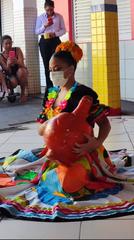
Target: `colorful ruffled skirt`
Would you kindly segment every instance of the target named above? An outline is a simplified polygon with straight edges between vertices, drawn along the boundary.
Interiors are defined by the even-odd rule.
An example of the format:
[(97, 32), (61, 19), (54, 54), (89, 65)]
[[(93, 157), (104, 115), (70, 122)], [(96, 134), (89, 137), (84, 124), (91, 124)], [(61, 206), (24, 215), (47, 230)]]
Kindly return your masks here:
[(54, 220), (58, 219), (71, 220), (94, 219), (125, 215), (134, 213), (134, 167), (116, 167), (110, 160), (107, 152), (102, 145), (96, 152), (87, 155), (69, 168), (47, 160), (45, 156), (41, 155), (42, 151), (41, 149), (30, 151), (19, 150), (15, 153), (7, 158), (0, 158), (0, 214), (7, 214), (15, 218), (19, 218), (45, 220)]

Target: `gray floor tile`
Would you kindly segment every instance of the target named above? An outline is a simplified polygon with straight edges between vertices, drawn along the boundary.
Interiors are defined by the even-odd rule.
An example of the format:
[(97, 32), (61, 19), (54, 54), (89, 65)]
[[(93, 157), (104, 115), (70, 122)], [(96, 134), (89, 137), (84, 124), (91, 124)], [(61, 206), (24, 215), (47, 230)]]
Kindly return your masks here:
[(33, 222), (14, 220), (10, 220), (6, 219), (8, 220), (2, 220), (0, 224), (0, 239), (79, 239), (80, 223), (81, 222), (65, 223), (53, 223), (37, 222)]
[(39, 143), (16, 143), (14, 144), (13, 142), (12, 144), (8, 144), (8, 146), (5, 144), (1, 146), (0, 147), (0, 153), (2, 156), (4, 152), (8, 152), (7, 151), (12, 153), (19, 149), (30, 150), (37, 148), (39, 148), (43, 146)]
[(110, 220), (106, 219), (108, 220), (101, 220), (93, 221), (83, 222), (81, 228), (81, 238), (79, 239), (134, 239), (134, 220), (116, 219)]
[(126, 126), (126, 131), (131, 134), (134, 134), (134, 123), (133, 126)]
[(4, 102), (4, 101), (0, 103), (1, 115), (0, 128), (1, 130), (4, 126), (5, 128), (9, 126), (9, 124), (13, 124), (25, 122), (30, 121), (35, 121), (36, 118), (40, 111), (42, 107), (41, 106), (42, 100), (38, 98), (29, 98), (28, 102), (26, 104), (22, 105), (17, 102), (16, 102), (13, 104), (9, 104), (8, 102)]
[(19, 136), (15, 134), (14, 136), (9, 139), (7, 143), (9, 144), (18, 143), (26, 143), (24, 144), (28, 143), (26, 144), (35, 143), (42, 145), (41, 144), (43, 145), (44, 141), (43, 143), (43, 137), (42, 137), (38, 135), (39, 136), (35, 135), (33, 137), (31, 133), (31, 135), (24, 136), (24, 135), (21, 136), (20, 134)]
[(7, 140), (11, 138), (15, 133), (16, 132), (0, 132), (0, 145), (4, 144)]
[(131, 151), (134, 150), (133, 146), (130, 141), (128, 142), (124, 142), (126, 141), (122, 142), (118, 141), (120, 142), (109, 142), (107, 143), (106, 141), (104, 145), (106, 149), (110, 150), (108, 151), (116, 150), (124, 148), (125, 148), (129, 151), (130, 149)]
[(29, 129), (28, 127), (28, 129), (20, 131), (17, 131), (15, 134), (15, 136), (23, 136), (21, 135), (26, 136), (38, 136), (38, 132), (37, 129)]
[(128, 134), (124, 133), (125, 134), (121, 134), (109, 135), (105, 142), (109, 143), (118, 142), (129, 142), (130, 140), (128, 136)]

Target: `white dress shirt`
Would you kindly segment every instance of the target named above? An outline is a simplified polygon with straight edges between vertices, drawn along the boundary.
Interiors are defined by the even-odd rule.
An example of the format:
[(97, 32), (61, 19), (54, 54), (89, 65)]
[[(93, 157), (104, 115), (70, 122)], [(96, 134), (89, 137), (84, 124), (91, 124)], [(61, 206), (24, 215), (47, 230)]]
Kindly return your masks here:
[(35, 34), (40, 35), (42, 35), (46, 33), (55, 33), (56, 37), (59, 37), (65, 34), (66, 32), (65, 24), (64, 21), (63, 17), (59, 14), (58, 13), (54, 13), (53, 17), (52, 15), (53, 22), (54, 23), (50, 26), (46, 28), (45, 27), (44, 25), (47, 24), (48, 20), (47, 14), (45, 13), (41, 15), (37, 18), (35, 32)]

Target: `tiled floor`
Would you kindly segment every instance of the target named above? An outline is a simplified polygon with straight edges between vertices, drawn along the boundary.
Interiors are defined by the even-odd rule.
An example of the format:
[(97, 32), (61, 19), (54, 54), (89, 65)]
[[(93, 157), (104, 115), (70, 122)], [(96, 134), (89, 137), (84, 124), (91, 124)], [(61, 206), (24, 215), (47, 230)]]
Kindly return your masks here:
[[(2, 219), (0, 223), (0, 239), (134, 239), (134, 215), (119, 218), (103, 220), (91, 221), (80, 222), (62, 223), (50, 223), (23, 221), (7, 219)], [(41, 147), (43, 143), (42, 139), (38, 136), (37, 132), (37, 128), (36, 124), (28, 124), (23, 126), (25, 130), (4, 132), (0, 132), (0, 156), (8, 155), (14, 151), (19, 148), (28, 149), (34, 148)], [(123, 148), (127, 148), (130, 153), (133, 153), (134, 149), (134, 116), (124, 116), (117, 118), (111, 118), (110, 120), (112, 127), (111, 133), (108, 138), (105, 142), (105, 147), (110, 150), (113, 150)], [(95, 129), (97, 135), (97, 126)]]

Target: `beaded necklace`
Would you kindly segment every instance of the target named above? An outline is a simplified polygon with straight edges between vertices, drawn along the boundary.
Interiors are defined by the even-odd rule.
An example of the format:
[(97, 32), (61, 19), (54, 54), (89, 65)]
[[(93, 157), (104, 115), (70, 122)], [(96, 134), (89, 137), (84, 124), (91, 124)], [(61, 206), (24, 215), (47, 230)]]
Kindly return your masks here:
[(44, 120), (43, 120), (46, 115), (48, 120), (55, 116), (61, 112), (67, 107), (68, 101), (71, 97), (72, 94), (76, 89), (78, 85), (78, 84), (76, 81), (74, 84), (67, 93), (63, 101), (60, 102), (59, 106), (58, 106), (54, 108), (53, 107), (54, 104), (57, 98), (60, 91), (60, 88), (59, 87), (55, 87), (51, 88), (48, 90), (48, 94), (47, 99), (48, 99), (45, 104), (45, 106), (42, 112), (39, 116), (39, 118), (38, 118), (40, 123), (44, 122)]

